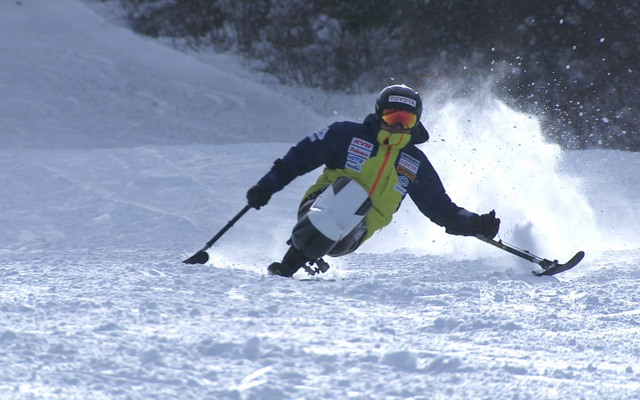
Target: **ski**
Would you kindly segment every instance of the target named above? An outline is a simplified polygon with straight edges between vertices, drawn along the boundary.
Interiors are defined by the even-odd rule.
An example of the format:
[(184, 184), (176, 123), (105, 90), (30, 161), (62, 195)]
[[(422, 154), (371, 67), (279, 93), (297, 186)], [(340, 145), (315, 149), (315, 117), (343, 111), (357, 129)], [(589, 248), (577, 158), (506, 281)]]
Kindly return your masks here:
[[(553, 261), (548, 267), (542, 266), (544, 270), (542, 272), (532, 271), (535, 276), (551, 276), (568, 270), (574, 267), (584, 258), (585, 254), (583, 251), (579, 251), (567, 262), (563, 264), (559, 264), (557, 260)], [(548, 261), (547, 259), (543, 261)]]
[(561, 265), (557, 259), (553, 261), (536, 256), (525, 250), (519, 249), (500, 240), (489, 239), (478, 235), (477, 238), (483, 241), (517, 256), (539, 265), (543, 268), (543, 271), (531, 271), (536, 276), (551, 276), (568, 270), (574, 267), (584, 258), (585, 254), (582, 250), (578, 252), (567, 262)]

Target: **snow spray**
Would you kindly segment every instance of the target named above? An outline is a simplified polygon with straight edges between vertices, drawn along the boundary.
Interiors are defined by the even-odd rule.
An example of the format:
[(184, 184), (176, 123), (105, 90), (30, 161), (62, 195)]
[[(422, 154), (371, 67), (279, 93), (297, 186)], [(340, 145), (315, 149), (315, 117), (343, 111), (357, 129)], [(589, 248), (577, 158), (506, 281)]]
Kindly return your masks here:
[[(438, 102), (426, 99), (425, 104), (443, 104), (438, 108), (426, 108), (422, 121), (429, 131), (432, 139), (421, 147), (438, 172), (447, 192), (456, 204), (474, 212), (485, 213), (495, 209), (502, 222), (499, 238), (537, 254), (560, 258), (569, 256), (599, 239), (592, 211), (581, 192), (579, 180), (558, 173), (558, 167), (563, 161), (563, 153), (559, 146), (545, 140), (538, 120), (532, 116), (514, 110), (487, 94), (476, 98)], [(495, 250), (477, 240), (446, 235), (442, 229), (421, 216), (408, 198), (403, 204), (395, 223), (388, 232), (384, 232), (366, 249), (370, 251), (374, 247), (382, 251), (389, 251), (391, 247), (405, 247), (420, 253), (450, 254), (463, 258), (497, 255)]]

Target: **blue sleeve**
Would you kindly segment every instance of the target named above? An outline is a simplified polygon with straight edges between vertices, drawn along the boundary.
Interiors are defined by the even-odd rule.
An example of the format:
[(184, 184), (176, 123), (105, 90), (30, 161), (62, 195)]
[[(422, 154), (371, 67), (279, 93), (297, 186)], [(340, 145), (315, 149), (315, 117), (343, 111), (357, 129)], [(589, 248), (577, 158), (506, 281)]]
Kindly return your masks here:
[(461, 208), (454, 203), (447, 194), (443, 185), (437, 173), (427, 158), (423, 156), (420, 159), (420, 167), (414, 183), (409, 191), (410, 196), (420, 211), (432, 221), (438, 225), (446, 227), (450, 223), (451, 219)]
[(421, 212), (437, 225), (445, 227), (447, 233), (457, 235), (463, 235), (467, 236), (476, 234), (478, 230), (477, 224), (478, 224), (479, 215), (456, 205), (447, 194), (437, 173), (424, 154), (416, 180), (415, 184), (409, 194)]
[(341, 135), (340, 124), (336, 123), (313, 134), (307, 137), (290, 149), (284, 157), (275, 161), (273, 166), (269, 172), (257, 183), (275, 193), (282, 189), (293, 180), (297, 177), (307, 173), (323, 165), (333, 167), (340, 156), (340, 139), (345, 135)]

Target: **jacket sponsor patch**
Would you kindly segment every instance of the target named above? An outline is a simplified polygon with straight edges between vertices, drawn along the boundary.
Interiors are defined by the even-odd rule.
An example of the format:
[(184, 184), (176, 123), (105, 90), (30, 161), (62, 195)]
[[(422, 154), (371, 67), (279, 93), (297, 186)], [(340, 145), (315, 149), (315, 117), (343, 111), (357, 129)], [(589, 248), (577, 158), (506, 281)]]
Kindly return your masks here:
[(403, 175), (399, 175), (398, 178), (398, 183), (394, 184), (394, 189), (398, 192), (403, 196), (407, 193), (407, 189), (410, 183), (409, 178)]
[(373, 148), (373, 144), (367, 141), (354, 137), (351, 141), (348, 150), (347, 158), (346, 162), (345, 167), (346, 168), (359, 172), (362, 170), (362, 166), (365, 162), (371, 155)]
[(409, 180), (406, 176), (402, 175), (399, 175), (398, 177), (398, 181), (401, 186), (405, 188), (409, 186)]
[(412, 181), (416, 180), (416, 175), (419, 169), (420, 161), (416, 159), (405, 153), (402, 153), (398, 162), (397, 169), (398, 174), (406, 177)]
[(365, 140), (355, 137), (351, 140), (351, 144), (359, 147), (369, 151), (370, 153), (373, 149), (373, 144)]
[(309, 139), (313, 142), (316, 140), (323, 140), (325, 136), (329, 129), (329, 127), (326, 127), (321, 130), (314, 133), (309, 136)]
[(407, 191), (407, 189), (401, 186), (401, 185), (397, 183), (395, 184), (394, 185), (394, 190), (395, 190), (401, 194), (402, 196), (406, 195)]

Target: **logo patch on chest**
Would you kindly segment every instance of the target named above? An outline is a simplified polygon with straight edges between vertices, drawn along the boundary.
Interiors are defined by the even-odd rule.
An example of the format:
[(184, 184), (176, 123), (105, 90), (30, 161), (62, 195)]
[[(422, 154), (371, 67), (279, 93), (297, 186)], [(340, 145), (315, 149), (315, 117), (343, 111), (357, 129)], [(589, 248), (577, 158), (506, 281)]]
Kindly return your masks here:
[(409, 180), (406, 176), (402, 175), (399, 175), (398, 177), (398, 181), (401, 186), (405, 188), (409, 186)]
[(397, 171), (399, 175), (407, 178), (413, 182), (416, 178), (420, 163), (420, 161), (412, 157), (405, 153), (402, 153), (398, 162), (397, 167)]
[(368, 158), (370, 158), (373, 148), (373, 144), (367, 141), (357, 138), (353, 138), (349, 146), (348, 151), (345, 167), (346, 168), (359, 172), (361, 172), (363, 165)]

